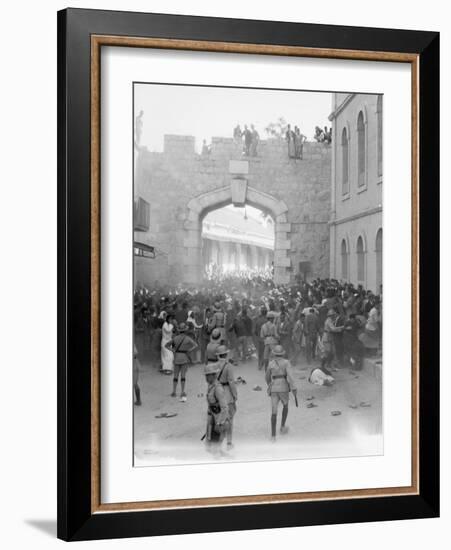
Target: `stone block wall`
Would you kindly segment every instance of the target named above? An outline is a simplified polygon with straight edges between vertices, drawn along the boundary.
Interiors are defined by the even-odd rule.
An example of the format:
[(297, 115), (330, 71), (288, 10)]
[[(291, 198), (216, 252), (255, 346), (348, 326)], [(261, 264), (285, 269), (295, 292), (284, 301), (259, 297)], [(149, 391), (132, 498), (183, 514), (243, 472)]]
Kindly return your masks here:
[[(200, 242), (196, 236), (198, 216), (203, 217), (208, 211), (199, 206), (201, 212), (193, 212), (187, 205), (198, 197), (197, 205), (202, 205), (202, 196), (213, 191), (217, 202), (212, 206), (209, 200), (205, 208), (210, 210), (230, 204), (230, 187), (233, 176), (229, 172), (229, 160), (248, 160), (247, 184), (249, 204), (268, 211), (275, 219), (278, 239), (275, 254), (276, 269), (281, 281), (287, 282), (295, 277), (300, 261), (311, 261), (314, 276), (328, 277), (329, 273), (329, 228), (331, 164), (331, 146), (308, 141), (304, 146), (303, 160), (288, 158), (286, 141), (277, 139), (262, 140), (259, 144), (257, 157), (245, 157), (242, 153), (242, 146), (230, 138), (212, 138), (210, 155), (196, 154), (194, 136), (166, 135), (164, 141), (164, 152), (150, 152), (142, 149), (136, 158), (135, 175), (135, 192), (150, 203), (150, 231), (136, 233), (135, 238), (157, 248), (156, 260), (141, 260), (135, 264), (135, 284), (151, 284), (157, 279), (162, 282), (196, 281), (196, 262), (193, 242)], [(276, 204), (277, 200), (286, 205), (287, 211), (282, 213), (270, 210), (266, 205)], [(252, 196), (260, 197), (264, 194), (270, 197), (268, 201), (258, 199), (258, 204), (251, 202)], [(258, 192), (252, 195), (252, 188)]]

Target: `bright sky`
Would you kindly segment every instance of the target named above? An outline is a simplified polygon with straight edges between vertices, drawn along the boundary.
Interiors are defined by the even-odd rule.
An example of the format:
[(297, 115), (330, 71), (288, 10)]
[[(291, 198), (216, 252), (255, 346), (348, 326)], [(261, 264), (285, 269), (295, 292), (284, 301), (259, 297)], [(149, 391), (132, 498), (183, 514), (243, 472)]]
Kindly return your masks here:
[(315, 126), (331, 126), (327, 116), (331, 113), (332, 94), (327, 92), (313, 92), (212, 87), (150, 84), (135, 84), (135, 117), (144, 110), (141, 143), (152, 151), (163, 151), (163, 134), (195, 135), (196, 141), (196, 148), (199, 152), (204, 138), (209, 144), (212, 137), (232, 137), (233, 129), (238, 122), (243, 130), (245, 124), (254, 124), (262, 139), (266, 139), (265, 127), (271, 122), (276, 122), (280, 116), (293, 126), (298, 125), (301, 131), (310, 140), (313, 136)]

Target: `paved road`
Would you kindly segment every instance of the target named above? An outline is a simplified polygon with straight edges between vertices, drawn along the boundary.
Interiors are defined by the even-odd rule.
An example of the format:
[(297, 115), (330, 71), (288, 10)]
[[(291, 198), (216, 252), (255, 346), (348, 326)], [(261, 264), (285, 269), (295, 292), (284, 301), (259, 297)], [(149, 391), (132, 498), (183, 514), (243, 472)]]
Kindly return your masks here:
[[(267, 395), (263, 372), (257, 370), (256, 359), (252, 359), (235, 367), (235, 377), (241, 376), (247, 383), (238, 385), (239, 396), (234, 425), (234, 448), (230, 451), (216, 452), (212, 454), (200, 440), (205, 430), (206, 406), (206, 384), (202, 365), (191, 366), (187, 378), (187, 402), (183, 403), (177, 398), (169, 397), (172, 390), (172, 377), (160, 374), (156, 367), (144, 362), (140, 375), (142, 407), (134, 406), (135, 465), (196, 463), (217, 460), (236, 461), (347, 456), (362, 456), (382, 454), (382, 383), (365, 372), (355, 373), (346, 368), (334, 373), (336, 384), (331, 387), (320, 387), (310, 384), (307, 379), (311, 368), (304, 364), (294, 368), (295, 379), (298, 385), (299, 408), (295, 407), (294, 400), (290, 397), (290, 407), (287, 425), (291, 428), (287, 435), (278, 435), (276, 443), (270, 442), (270, 401)], [(177, 414), (171, 418), (154, 418), (161, 413)], [(340, 416), (332, 416), (331, 411), (341, 411)], [(263, 391), (254, 391), (255, 386), (260, 386)], [(307, 408), (308, 403), (315, 403), (315, 407)], [(360, 406), (365, 401), (369, 406)]]

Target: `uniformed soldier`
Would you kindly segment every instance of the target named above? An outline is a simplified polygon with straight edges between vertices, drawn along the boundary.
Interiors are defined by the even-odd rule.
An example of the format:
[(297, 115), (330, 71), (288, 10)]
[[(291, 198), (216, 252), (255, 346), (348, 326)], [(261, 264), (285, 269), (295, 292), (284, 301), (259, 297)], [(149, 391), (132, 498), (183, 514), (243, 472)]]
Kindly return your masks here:
[(215, 328), (211, 334), (210, 341), (207, 345), (206, 352), (206, 362), (208, 363), (217, 361), (217, 357), (216, 352), (220, 345), (220, 341), (221, 333), (219, 329)]
[(273, 311), (268, 311), (267, 316), (267, 322), (262, 325), (261, 329), (260, 336), (264, 343), (263, 362), (266, 371), (267, 370), (271, 352), (274, 347), (279, 341), (279, 337), (275, 323), (276, 313)]
[(217, 376), (219, 372), (217, 363), (211, 363), (206, 365), (204, 371), (208, 385), (207, 394), (207, 403), (208, 407), (207, 412), (206, 440), (207, 444), (216, 443), (221, 444), (228, 429), (229, 419), (229, 409), (223, 385), (219, 383)]
[(236, 412), (236, 403), (238, 396), (235, 381), (232, 363), (229, 361), (228, 356), (229, 351), (226, 346), (222, 345), (216, 350), (218, 374), (217, 379), (224, 389), (226, 399), (228, 404), (229, 418), (229, 424), (226, 432), (227, 438), (227, 446), (229, 449), (233, 447), (232, 439), (233, 423), (233, 419)]
[(215, 302), (213, 308), (213, 313), (209, 321), (209, 328), (212, 332), (216, 327), (220, 332), (220, 343), (225, 343), (226, 339), (226, 333), (225, 329), (226, 319), (226, 315), (221, 306), (219, 302)]
[(140, 396), (140, 388), (138, 384), (139, 376), (139, 367), (138, 352), (135, 344), (134, 346), (133, 365), (133, 386), (135, 394), (135, 405), (140, 406), (142, 404)]
[(283, 406), (280, 433), (285, 434), (289, 431), (286, 422), (288, 414), (289, 392), (291, 391), (296, 398), (297, 394), (297, 390), (291, 370), (291, 366), (289, 361), (283, 357), (285, 351), (281, 345), (275, 345), (272, 351), (274, 357), (269, 363), (265, 374), (265, 378), (268, 386), (268, 394), (271, 398), (271, 437), (274, 442), (276, 437), (277, 415), (278, 405), (281, 401)]
[(173, 390), (170, 397), (176, 397), (176, 391), (179, 377), (180, 375), (181, 387), (181, 400), (185, 402), (187, 398), (185, 391), (186, 375), (188, 367), (191, 363), (190, 352), (197, 348), (197, 343), (185, 333), (188, 328), (185, 323), (181, 323), (178, 328), (179, 334), (175, 336), (166, 344), (166, 348), (170, 350), (174, 353)]

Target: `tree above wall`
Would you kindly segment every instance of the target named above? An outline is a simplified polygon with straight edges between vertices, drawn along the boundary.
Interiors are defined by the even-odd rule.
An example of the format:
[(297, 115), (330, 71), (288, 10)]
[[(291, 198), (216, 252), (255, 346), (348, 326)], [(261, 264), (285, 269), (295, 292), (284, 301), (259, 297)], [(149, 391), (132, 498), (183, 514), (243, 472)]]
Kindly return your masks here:
[(288, 124), (284, 118), (285, 117), (279, 117), (276, 122), (272, 122), (267, 125), (264, 130), (269, 137), (280, 138), (280, 139), (284, 138), (287, 130)]

